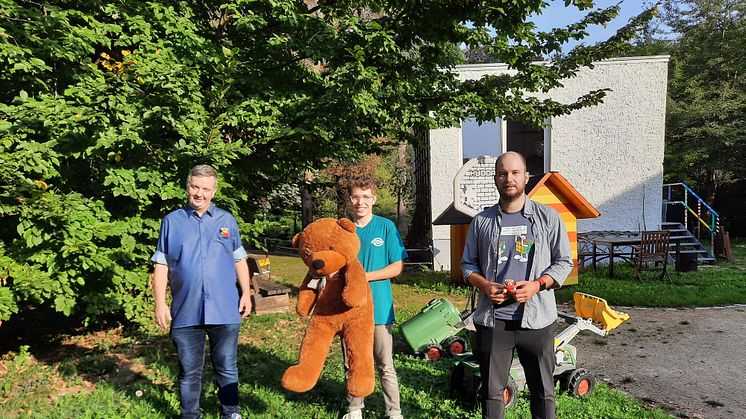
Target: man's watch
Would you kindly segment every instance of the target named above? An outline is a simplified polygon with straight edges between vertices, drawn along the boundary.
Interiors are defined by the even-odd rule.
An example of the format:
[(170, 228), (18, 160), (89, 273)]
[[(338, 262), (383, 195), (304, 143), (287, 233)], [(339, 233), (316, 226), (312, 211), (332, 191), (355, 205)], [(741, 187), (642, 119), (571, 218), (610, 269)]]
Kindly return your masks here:
[(540, 278), (536, 281), (539, 282), (540, 287), (539, 291), (542, 291), (547, 289), (547, 286), (546, 281), (544, 278)]

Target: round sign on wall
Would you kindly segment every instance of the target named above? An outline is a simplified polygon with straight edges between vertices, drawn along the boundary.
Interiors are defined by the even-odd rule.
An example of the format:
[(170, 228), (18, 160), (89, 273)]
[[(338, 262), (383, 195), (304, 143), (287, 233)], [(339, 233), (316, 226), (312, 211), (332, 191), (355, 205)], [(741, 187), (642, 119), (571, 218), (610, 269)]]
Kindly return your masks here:
[(454, 179), (454, 207), (459, 211), (472, 217), (485, 209), (490, 207), (497, 203), (499, 196), (494, 181), (496, 156), (479, 156), (472, 159), (465, 163), (457, 173)]

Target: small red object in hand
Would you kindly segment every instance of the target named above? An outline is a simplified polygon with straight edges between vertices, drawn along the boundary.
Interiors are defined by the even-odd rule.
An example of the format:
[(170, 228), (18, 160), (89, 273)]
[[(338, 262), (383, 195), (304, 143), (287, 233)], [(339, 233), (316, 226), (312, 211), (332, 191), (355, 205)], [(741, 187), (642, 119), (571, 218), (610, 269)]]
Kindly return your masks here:
[(507, 292), (512, 294), (515, 293), (516, 289), (515, 285), (515, 281), (511, 279), (506, 279), (503, 285)]

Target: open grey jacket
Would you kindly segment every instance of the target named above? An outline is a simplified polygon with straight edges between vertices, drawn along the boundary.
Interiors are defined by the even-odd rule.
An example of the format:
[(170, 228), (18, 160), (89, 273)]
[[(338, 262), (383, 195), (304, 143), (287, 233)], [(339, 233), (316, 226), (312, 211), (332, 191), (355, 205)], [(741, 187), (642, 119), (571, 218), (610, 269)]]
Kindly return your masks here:
[[(528, 279), (535, 280), (546, 273), (554, 279), (553, 288), (538, 293), (525, 303), (521, 326), (530, 329), (539, 329), (548, 326), (557, 319), (557, 312), (554, 289), (560, 287), (573, 268), (573, 264), (569, 242), (564, 224), (558, 212), (550, 207), (526, 198), (523, 214), (530, 220), (534, 237), (534, 256)], [(496, 264), (501, 226), (501, 213), (498, 203), (476, 215), (472, 221), (469, 228), (461, 264), (462, 275), (465, 279), (474, 271), (490, 281), (495, 281)], [(494, 327), (494, 306), (487, 296), (480, 293), (476, 310), (474, 314), (474, 322), (485, 327)]]

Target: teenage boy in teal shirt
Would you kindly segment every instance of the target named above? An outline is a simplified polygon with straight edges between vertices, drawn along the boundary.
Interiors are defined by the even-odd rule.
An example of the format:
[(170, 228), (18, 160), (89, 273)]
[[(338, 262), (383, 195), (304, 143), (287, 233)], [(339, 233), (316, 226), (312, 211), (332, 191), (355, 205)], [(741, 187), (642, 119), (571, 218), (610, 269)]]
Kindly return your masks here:
[[(361, 242), (361, 249), (358, 256), (366, 272), (366, 278), (371, 286), (374, 308), (374, 359), (383, 391), (386, 417), (393, 419), (402, 419), (399, 393), (398, 380), (393, 360), (393, 344), (392, 327), (394, 320), (393, 299), (390, 279), (399, 275), (403, 268), (403, 261), (407, 256), (400, 236), (393, 222), (385, 218), (373, 215), (372, 209), (376, 201), (377, 184), (370, 177), (351, 180), (348, 188), (356, 231)], [(361, 419), (365, 399), (348, 396), (349, 411), (343, 419)]]

